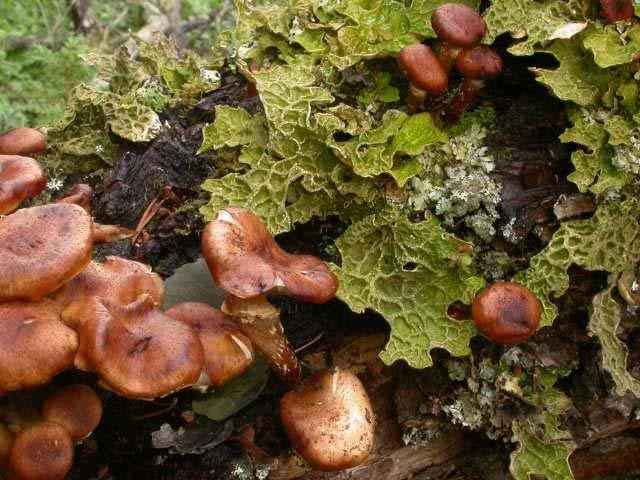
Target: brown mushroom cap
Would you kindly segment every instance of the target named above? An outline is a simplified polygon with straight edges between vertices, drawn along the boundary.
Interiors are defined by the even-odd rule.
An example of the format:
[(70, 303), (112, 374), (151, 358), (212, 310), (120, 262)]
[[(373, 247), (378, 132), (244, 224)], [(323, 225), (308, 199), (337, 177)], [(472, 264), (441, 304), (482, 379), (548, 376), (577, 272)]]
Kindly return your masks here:
[(192, 302), (186, 302), (175, 305), (166, 311), (165, 314), (188, 325), (197, 332), (203, 347), (205, 362), (205, 369), (210, 385), (218, 387), (245, 372), (252, 364), (254, 360), (254, 353), (252, 343), (243, 333), (235, 322), (218, 310), (204, 303)]
[(134, 302), (124, 306), (96, 298), (86, 303), (85, 318), (79, 330), (80, 346), (75, 361), (76, 367), (97, 373), (105, 385), (118, 394), (134, 399), (152, 399), (164, 396), (197, 383), (204, 367), (204, 353), (196, 332), (183, 323), (165, 315), (155, 308), (155, 302), (150, 295), (144, 294)]
[(4, 215), (9, 213), (16, 209), (23, 201), (39, 194), (46, 187), (46, 178), (42, 169), (38, 163), (33, 158), (11, 155), (0, 155), (0, 215)]
[(2, 467), (6, 462), (9, 456), (13, 443), (14, 437), (12, 433), (4, 423), (0, 423), (0, 467)]
[(365, 461), (372, 449), (376, 422), (369, 398), (360, 380), (351, 372), (335, 367), (317, 373), (305, 380), (302, 385), (283, 396), (280, 403), (280, 414), (286, 433), (296, 451), (313, 467), (325, 471), (334, 471), (353, 467)]
[(438, 37), (443, 41), (454, 46), (465, 47), (471, 47), (479, 44), (486, 32), (486, 25), (483, 19), (477, 11), (467, 5), (458, 3), (446, 3), (437, 8), (433, 13), (431, 19), (431, 23), (434, 30)]
[(88, 264), (91, 258), (92, 244), (92, 219), (80, 206), (67, 204), (51, 204), (43, 206), (21, 209), (8, 216), (0, 218), (0, 302), (17, 299), (37, 300), (52, 292), (70, 280)]
[(141, 294), (149, 294), (156, 304), (161, 305), (164, 298), (164, 285), (162, 279), (146, 265), (135, 261), (114, 256), (107, 256), (103, 263), (92, 262), (81, 272), (55, 293), (54, 299), (63, 308), (62, 317), (67, 324), (75, 328), (83, 317), (84, 309), (84, 303), (95, 297), (101, 297), (112, 303), (124, 305), (134, 302)]
[(8, 468), (11, 473), (21, 480), (62, 480), (66, 475), (72, 466), (74, 452), (72, 439), (66, 429), (57, 423), (47, 422), (41, 422), (20, 432), (16, 437), (9, 456)]
[(8, 302), (0, 304), (0, 390), (11, 391), (23, 389), (43, 384), (65, 369), (73, 365), (73, 359), (78, 346), (76, 333), (61, 322), (57, 305), (48, 299), (37, 302)]
[(472, 79), (485, 80), (496, 78), (502, 71), (503, 65), (501, 57), (492, 48), (483, 45), (464, 50), (457, 58), (456, 63), (457, 68), (464, 77)]
[(47, 145), (45, 136), (37, 130), (30, 128), (20, 127), (8, 131), (0, 136), (0, 154), (5, 155), (22, 155), (39, 153), (45, 150)]
[(420, 43), (405, 46), (398, 55), (398, 64), (407, 77), (411, 84), (420, 89), (435, 95), (439, 95), (445, 92), (448, 86), (448, 77), (447, 73), (444, 69), (431, 48)]
[(90, 214), (92, 210), (92, 201), (94, 192), (92, 187), (86, 184), (75, 184), (65, 192), (65, 196), (61, 198), (55, 203), (68, 203), (78, 205)]
[(233, 317), (242, 331), (250, 340), (256, 349), (260, 351), (271, 368), (284, 380), (291, 383), (297, 382), (301, 375), (301, 367), (294, 350), (288, 341), (281, 322), (279, 310), (269, 303), (267, 299), (263, 296), (247, 299), (243, 299), (230, 295), (225, 300), (221, 308), (223, 312)]
[(601, 10), (601, 15), (606, 23), (614, 23), (620, 21), (624, 21), (632, 18), (635, 14), (632, 0), (600, 0)]
[(78, 441), (90, 435), (100, 422), (103, 410), (101, 400), (93, 389), (83, 384), (73, 384), (59, 390), (47, 397), (42, 406), (42, 416), (44, 420), (62, 425), (69, 433), (73, 441)]
[(337, 279), (324, 262), (314, 256), (289, 254), (280, 248), (259, 218), (249, 210), (237, 207), (228, 207), (217, 212), (215, 219), (207, 224), (203, 232), (202, 241), (203, 254), (214, 279), (219, 287), (237, 297), (250, 298), (269, 293), (281, 293), (297, 300), (315, 303), (323, 303), (333, 298), (338, 287)]
[(541, 313), (540, 303), (535, 295), (527, 288), (519, 284), (508, 282), (496, 282), (485, 289), (476, 296), (472, 305), (472, 318), (479, 330), (489, 339), (494, 342), (507, 345), (514, 345), (525, 341), (535, 333), (539, 324)]

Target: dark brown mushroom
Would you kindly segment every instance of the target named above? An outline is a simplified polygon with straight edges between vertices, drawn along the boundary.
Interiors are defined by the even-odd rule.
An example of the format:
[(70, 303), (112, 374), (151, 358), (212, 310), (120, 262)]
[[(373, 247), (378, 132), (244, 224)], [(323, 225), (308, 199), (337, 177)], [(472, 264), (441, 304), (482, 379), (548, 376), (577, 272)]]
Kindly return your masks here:
[(42, 416), (44, 420), (59, 424), (67, 430), (74, 442), (81, 440), (90, 435), (100, 422), (103, 410), (102, 402), (94, 390), (85, 384), (73, 384), (60, 389), (46, 398), (42, 407)]
[(188, 325), (195, 330), (203, 346), (205, 361), (205, 372), (208, 378), (207, 384), (216, 387), (220, 387), (230, 380), (242, 374), (253, 364), (254, 358), (253, 346), (249, 338), (242, 332), (237, 323), (218, 310), (206, 304), (195, 302), (185, 302), (175, 305), (166, 311), (165, 314)]
[(496, 282), (485, 289), (476, 296), (472, 305), (472, 319), (482, 334), (495, 343), (510, 345), (521, 343), (529, 339), (537, 330), (541, 315), (541, 306), (536, 296), (528, 289), (522, 285), (510, 282)]
[(606, 23), (614, 23), (620, 21), (630, 20), (635, 14), (632, 0), (600, 0), (601, 10), (601, 16)]
[(90, 262), (93, 243), (92, 238), (92, 219), (80, 206), (65, 204), (52, 204), (43, 206), (21, 209), (5, 217), (0, 217), (0, 302), (19, 299), (36, 300), (48, 295), (70, 280)]
[(11, 155), (0, 155), (0, 215), (5, 215), (13, 211), (25, 200), (33, 197), (39, 194), (46, 186), (46, 178), (42, 169), (38, 163), (31, 158)]
[(0, 155), (24, 155), (40, 153), (46, 149), (47, 145), (45, 136), (37, 130), (31, 128), (21, 127), (7, 131), (0, 136)]
[(432, 51), (430, 47), (420, 43), (405, 46), (398, 55), (398, 64), (410, 82), (408, 95), (405, 100), (408, 111), (413, 112), (419, 109), (429, 93), (435, 96), (443, 94), (447, 90), (448, 84), (448, 75)]
[(288, 437), (296, 451), (314, 468), (325, 471), (341, 470), (357, 466), (366, 460), (373, 446), (376, 421), (368, 395), (358, 377), (349, 371), (334, 367), (317, 373), (308, 378), (299, 386), (282, 397), (280, 404), (280, 413), (283, 425)]

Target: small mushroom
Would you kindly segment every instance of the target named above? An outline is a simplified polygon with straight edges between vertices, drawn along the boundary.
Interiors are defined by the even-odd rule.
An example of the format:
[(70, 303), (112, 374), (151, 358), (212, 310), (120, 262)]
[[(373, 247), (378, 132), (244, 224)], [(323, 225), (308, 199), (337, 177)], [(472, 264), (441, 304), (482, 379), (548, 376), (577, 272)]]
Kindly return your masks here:
[(405, 46), (398, 55), (398, 62), (399, 66), (409, 80), (409, 91), (405, 101), (410, 112), (415, 112), (420, 108), (428, 93), (437, 96), (442, 94), (447, 90), (448, 84), (448, 75), (429, 46), (419, 43)]
[(42, 169), (38, 163), (33, 158), (11, 155), (0, 155), (0, 215), (5, 215), (13, 211), (25, 200), (33, 197), (39, 194), (46, 186), (46, 178)]
[(72, 440), (66, 429), (57, 423), (49, 422), (40, 422), (23, 430), (16, 436), (9, 455), (8, 466), (8, 471), (20, 480), (63, 480), (72, 466), (74, 453)]
[(228, 207), (218, 212), (213, 220), (206, 225), (202, 238), (203, 253), (215, 283), (229, 294), (222, 307), (223, 312), (237, 320), (242, 330), (280, 376), (287, 381), (296, 382), (299, 378), (301, 370), (294, 351), (285, 337), (278, 311), (266, 299), (266, 294), (277, 294), (286, 295), (294, 299), (314, 303), (324, 303), (333, 298), (338, 287), (337, 279), (320, 259), (307, 255), (292, 255), (281, 249), (257, 216), (249, 210), (237, 207)]
[(37, 302), (8, 302), (0, 304), (0, 390), (9, 391), (19, 390), (44, 384), (51, 380), (54, 376), (73, 365), (73, 361), (78, 345), (76, 333), (61, 322), (57, 305), (48, 299)]
[(601, 10), (600, 15), (606, 23), (614, 23), (620, 21), (630, 20), (635, 14), (632, 0), (600, 0)]
[(375, 417), (368, 395), (358, 377), (349, 371), (335, 367), (318, 372), (307, 379), (299, 386), (282, 397), (280, 404), (280, 413), (283, 425), (289, 439), (296, 450), (312, 467), (324, 471), (333, 471), (354, 467), (365, 461), (372, 449), (376, 424)]
[(68, 203), (78, 205), (90, 214), (92, 213), (92, 201), (94, 192), (92, 187), (86, 184), (76, 184), (67, 190), (62, 198), (58, 199), (56, 203)]
[(92, 238), (92, 219), (80, 206), (65, 204), (52, 204), (43, 206), (21, 209), (5, 217), (0, 217), (0, 302), (19, 299), (37, 300), (56, 290), (70, 280), (90, 262), (93, 243)]
[(447, 113), (447, 118), (451, 121), (456, 120), (464, 112), (484, 86), (486, 80), (494, 79), (500, 75), (503, 66), (501, 57), (494, 50), (489, 47), (481, 45), (463, 51), (458, 57), (456, 61), (457, 68), (464, 77), (462, 84), (458, 93), (452, 100)]
[(254, 360), (254, 353), (251, 341), (241, 330), (235, 322), (218, 310), (206, 304), (195, 302), (185, 302), (176, 305), (165, 311), (166, 315), (188, 325), (197, 332), (203, 347), (205, 362), (205, 372), (208, 378), (207, 384), (216, 387), (220, 387), (230, 380), (244, 373), (252, 364)]
[(463, 48), (469, 48), (478, 45), (486, 33), (486, 25), (483, 19), (477, 11), (467, 5), (458, 3), (446, 3), (437, 8), (433, 13), (431, 19), (431, 25), (442, 43), (437, 47), (436, 52), (437, 57), (447, 75)]
[(0, 136), (0, 155), (23, 155), (40, 153), (46, 149), (47, 145), (45, 136), (37, 130), (31, 128), (21, 127), (7, 131)]
[(495, 343), (507, 345), (514, 345), (528, 340), (537, 330), (541, 314), (541, 306), (536, 296), (527, 288), (519, 284), (510, 282), (496, 282), (485, 289), (476, 296), (472, 305), (472, 319), (482, 334)]
[(80, 369), (95, 372), (106, 387), (119, 394), (128, 398), (148, 400), (165, 396), (198, 383), (204, 364), (204, 353), (196, 332), (183, 323), (171, 318), (159, 311), (153, 298), (147, 294), (143, 294), (136, 301), (124, 306), (96, 297), (85, 303), (85, 317), (78, 329), (80, 344), (75, 360), (76, 367)]
[(46, 421), (57, 423), (65, 428), (69, 433), (73, 441), (77, 442), (89, 436), (100, 422), (103, 410), (102, 403), (95, 391), (87, 385), (81, 384), (73, 384), (60, 389), (46, 398), (42, 407), (42, 418)]

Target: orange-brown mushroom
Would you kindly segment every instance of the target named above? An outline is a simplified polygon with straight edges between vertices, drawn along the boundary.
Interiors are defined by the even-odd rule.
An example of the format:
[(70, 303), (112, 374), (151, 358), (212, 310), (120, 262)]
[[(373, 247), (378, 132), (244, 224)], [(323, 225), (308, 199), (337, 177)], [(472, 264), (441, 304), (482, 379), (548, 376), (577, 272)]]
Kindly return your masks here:
[(40, 132), (32, 128), (20, 127), (8, 131), (0, 136), (0, 155), (23, 155), (39, 153), (45, 150), (47, 146), (46, 137)]
[(74, 384), (65, 387), (48, 396), (45, 400), (42, 407), (42, 416), (44, 420), (59, 424), (67, 430), (74, 442), (81, 440), (90, 435), (100, 422), (103, 410), (102, 402), (94, 390), (85, 384)]
[(188, 325), (197, 332), (203, 347), (205, 362), (205, 372), (208, 378), (207, 384), (215, 387), (219, 387), (245, 372), (252, 364), (254, 360), (254, 353), (252, 343), (243, 333), (237, 324), (223, 313), (216, 309), (206, 304), (195, 302), (185, 302), (175, 305), (166, 311), (165, 314)]
[(62, 480), (72, 467), (74, 452), (72, 439), (66, 429), (57, 423), (49, 422), (40, 422), (23, 430), (16, 436), (9, 455), (8, 466), (9, 472), (20, 480)]
[(422, 104), (428, 93), (434, 95), (441, 95), (447, 90), (448, 84), (448, 74), (444, 69), (430, 47), (420, 43), (405, 46), (398, 55), (398, 64), (407, 77), (410, 83), (408, 95), (405, 100), (408, 110), (412, 112), (417, 110)]
[(26, 157), (11, 155), (0, 155), (0, 215), (5, 215), (13, 211), (25, 200), (39, 194), (46, 187), (46, 178), (40, 165), (34, 159)]
[(151, 270), (149, 266), (135, 261), (114, 256), (107, 256), (103, 263), (93, 261), (81, 272), (54, 294), (55, 301), (63, 308), (62, 317), (65, 322), (74, 328), (82, 320), (85, 308), (84, 303), (94, 297), (101, 297), (112, 303), (124, 305), (134, 302), (141, 294), (149, 294), (156, 304), (161, 305), (164, 297), (164, 285), (161, 278)]
[(147, 294), (143, 294), (134, 302), (124, 306), (96, 297), (85, 303), (85, 318), (78, 330), (80, 345), (75, 360), (76, 367), (96, 373), (106, 387), (125, 397), (148, 400), (167, 395), (197, 383), (204, 367), (204, 353), (196, 332), (183, 323), (168, 316), (159, 311), (153, 298)]
[(43, 206), (21, 209), (5, 217), (0, 217), (0, 302), (18, 299), (37, 300), (51, 293), (70, 280), (88, 264), (91, 258), (92, 246), (92, 219), (80, 206), (65, 204), (51, 204)]
[(81, 206), (87, 213), (91, 214), (92, 210), (92, 201), (94, 192), (92, 187), (86, 184), (75, 184), (65, 192), (64, 196), (55, 203), (68, 203)]
[(76, 333), (61, 322), (57, 305), (48, 299), (37, 302), (8, 302), (0, 304), (0, 390), (11, 391), (33, 387), (46, 383), (57, 374), (73, 365), (73, 359), (78, 346)]
[(319, 372), (306, 379), (303, 384), (283, 396), (280, 403), (280, 413), (283, 425), (288, 437), (296, 451), (314, 468), (325, 471), (333, 471), (354, 467), (365, 461), (372, 449), (376, 424), (375, 416), (368, 396), (359, 378), (349, 371), (334, 367)]
[(496, 282), (483, 290), (475, 298), (472, 305), (472, 319), (480, 331), (489, 339), (494, 342), (507, 345), (513, 345), (526, 341), (537, 331), (541, 314), (541, 306), (536, 296), (527, 288), (519, 284), (510, 282)]

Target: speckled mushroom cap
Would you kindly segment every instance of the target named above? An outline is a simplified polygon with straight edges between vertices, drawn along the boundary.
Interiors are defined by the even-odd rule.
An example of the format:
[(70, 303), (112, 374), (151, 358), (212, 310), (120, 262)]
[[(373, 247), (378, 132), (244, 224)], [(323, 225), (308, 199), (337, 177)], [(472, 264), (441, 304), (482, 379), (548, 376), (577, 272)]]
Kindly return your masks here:
[(40, 422), (23, 430), (16, 436), (9, 456), (8, 469), (15, 477), (21, 480), (63, 480), (73, 464), (74, 449), (72, 440), (66, 429), (57, 423), (49, 422)]
[(44, 300), (37, 302), (24, 302), (20, 301), (0, 303), (0, 390), (11, 391), (33, 387), (46, 383), (57, 374), (73, 365), (73, 359), (78, 346), (78, 341), (75, 332), (60, 322), (59, 311), (55, 303), (49, 300)]
[(103, 411), (102, 402), (94, 390), (89, 386), (82, 384), (73, 384), (62, 388), (47, 397), (42, 406), (42, 416), (44, 420), (60, 424), (67, 430), (75, 442), (85, 438), (90, 435), (100, 422)]
[(8, 131), (0, 136), (0, 155), (22, 155), (39, 153), (45, 150), (47, 145), (45, 136), (37, 130), (31, 128), (19, 127)]
[(286, 433), (296, 451), (314, 468), (325, 471), (334, 471), (353, 467), (365, 461), (372, 449), (376, 423), (375, 418), (368, 395), (358, 377), (349, 371), (334, 367), (319, 372), (306, 379), (303, 384), (283, 396), (280, 403), (280, 414)]
[(84, 303), (94, 297), (101, 297), (112, 303), (125, 305), (135, 301), (141, 294), (148, 294), (157, 305), (161, 305), (164, 298), (164, 283), (158, 275), (152, 272), (151, 267), (135, 261), (115, 256), (107, 256), (102, 263), (92, 261), (86, 268), (54, 294), (53, 298), (62, 308), (62, 318), (69, 326), (74, 326), (82, 320), (84, 311)]
[(5, 215), (13, 211), (25, 200), (39, 194), (46, 187), (46, 178), (42, 169), (38, 163), (33, 158), (11, 155), (0, 155), (0, 215)]
[(0, 302), (18, 299), (37, 300), (54, 291), (74, 277), (90, 262), (93, 243), (92, 238), (92, 219), (80, 206), (65, 204), (51, 204), (43, 206), (21, 209), (8, 216), (0, 218)]
[(398, 55), (398, 63), (412, 85), (420, 89), (438, 96), (448, 89), (448, 75), (429, 46), (419, 43), (405, 46)]
[(503, 65), (501, 57), (492, 48), (483, 45), (463, 50), (457, 58), (456, 63), (457, 68), (464, 77), (472, 79), (485, 80), (496, 78), (502, 71)]
[(541, 314), (541, 305), (536, 296), (527, 288), (520, 284), (509, 282), (497, 282), (483, 289), (475, 298), (472, 305), (472, 319), (480, 331), (491, 341), (502, 344), (513, 345), (526, 341), (537, 331)]
[(205, 362), (205, 371), (208, 377), (210, 386), (218, 387), (245, 372), (252, 364), (254, 360), (254, 353), (252, 343), (235, 322), (220, 311), (206, 304), (197, 302), (185, 302), (173, 306), (164, 313), (169, 316), (186, 324), (196, 331), (203, 347)]
[(439, 38), (450, 45), (462, 47), (471, 47), (479, 44), (486, 32), (486, 25), (483, 19), (477, 11), (467, 5), (459, 3), (446, 3), (437, 8), (433, 13), (431, 19), (432, 27)]
[(204, 366), (204, 353), (196, 332), (183, 323), (164, 314), (156, 308), (154, 299), (149, 294), (143, 294), (136, 301), (125, 306), (112, 303), (97, 297), (86, 303), (85, 319), (78, 330), (80, 345), (75, 361), (76, 367), (96, 373), (107, 388), (125, 397), (148, 400), (165, 396), (197, 383)]
[(316, 257), (305, 255), (293, 255), (286, 252), (279, 247), (265, 226), (255, 214), (249, 210), (237, 207), (228, 207), (217, 212), (213, 220), (206, 225), (202, 238), (203, 255), (217, 285), (232, 295), (242, 298), (250, 298), (269, 293), (278, 293), (286, 295), (297, 300), (315, 303), (324, 303), (333, 298), (338, 287), (337, 278), (330, 271), (325, 263)]

